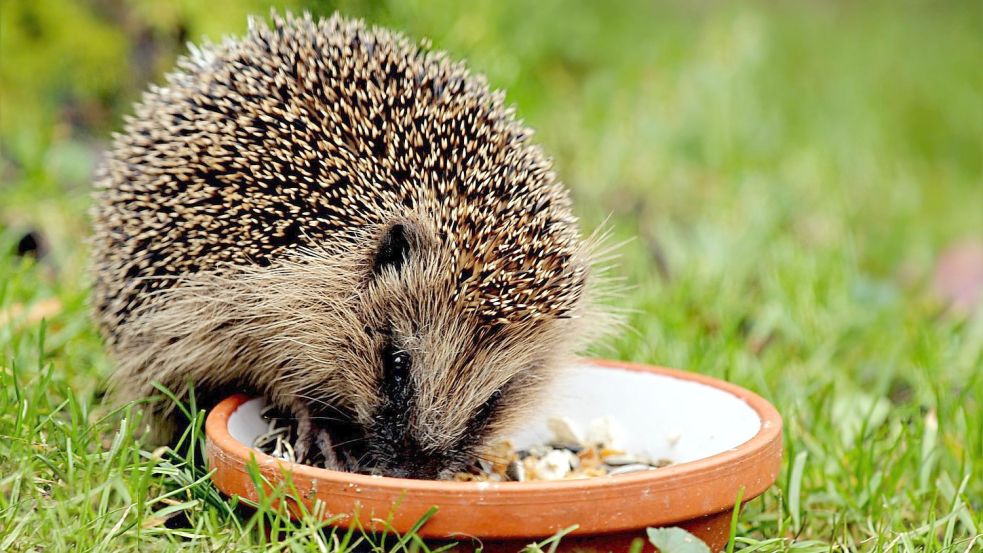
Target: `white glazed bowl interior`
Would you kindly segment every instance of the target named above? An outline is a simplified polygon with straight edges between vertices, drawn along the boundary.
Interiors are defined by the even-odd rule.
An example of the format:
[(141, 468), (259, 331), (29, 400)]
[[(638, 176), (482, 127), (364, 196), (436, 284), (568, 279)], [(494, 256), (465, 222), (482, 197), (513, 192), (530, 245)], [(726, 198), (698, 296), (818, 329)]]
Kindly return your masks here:
[[(616, 445), (630, 454), (642, 455), (654, 460), (667, 459), (677, 464), (700, 459), (736, 448), (757, 434), (761, 426), (759, 415), (742, 399), (728, 392), (702, 383), (659, 374), (582, 364), (569, 368), (556, 383), (552, 395), (524, 428), (518, 429), (510, 439), (519, 450), (548, 442), (554, 437), (546, 424), (550, 418), (565, 417), (586, 434), (591, 422), (602, 417), (612, 417), (620, 439)], [(267, 424), (259, 414), (266, 400), (259, 398), (245, 402), (229, 418), (229, 432), (234, 438), (247, 445), (267, 430)]]

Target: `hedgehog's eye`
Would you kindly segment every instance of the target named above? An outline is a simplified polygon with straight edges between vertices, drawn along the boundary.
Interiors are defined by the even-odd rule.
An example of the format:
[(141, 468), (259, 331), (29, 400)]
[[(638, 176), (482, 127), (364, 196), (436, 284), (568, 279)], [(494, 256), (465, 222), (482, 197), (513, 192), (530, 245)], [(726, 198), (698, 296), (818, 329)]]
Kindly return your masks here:
[(502, 391), (499, 389), (494, 391), (484, 403), (478, 409), (471, 420), (471, 431), (476, 432), (480, 431), (489, 421), (497, 408), (502, 396)]
[(485, 418), (489, 418), (497, 406), (502, 396), (501, 390), (495, 390), (482, 406), (479, 410), (478, 417)]
[(410, 380), (411, 357), (407, 352), (399, 350), (390, 345), (385, 348), (383, 352), (384, 373), (385, 381), (386, 395), (394, 399), (406, 398), (409, 394)]
[(410, 244), (406, 226), (402, 224), (393, 224), (386, 232), (380, 241), (373, 263), (373, 272), (376, 276), (388, 268), (391, 268), (398, 273), (402, 267), (403, 263), (408, 259), (410, 250)]
[(392, 354), (390, 361), (391, 368), (390, 369), (394, 378), (403, 381), (408, 374), (410, 363), (409, 355), (401, 350)]

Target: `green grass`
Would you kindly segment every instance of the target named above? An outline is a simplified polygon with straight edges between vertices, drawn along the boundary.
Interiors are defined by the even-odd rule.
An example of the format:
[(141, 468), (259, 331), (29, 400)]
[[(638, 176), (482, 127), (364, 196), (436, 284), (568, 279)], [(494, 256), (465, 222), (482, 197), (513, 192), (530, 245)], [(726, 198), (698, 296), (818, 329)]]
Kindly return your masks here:
[[(553, 156), (587, 229), (609, 217), (616, 239), (636, 237), (623, 248), (616, 270), (630, 286), (619, 303), (631, 309), (630, 330), (598, 354), (682, 368), (728, 379), (768, 397), (785, 417), (786, 460), (777, 485), (747, 507), (736, 528), (735, 551), (970, 551), (983, 545), (983, 315), (948, 314), (928, 286), (938, 252), (957, 239), (983, 236), (983, 18), (977, 3), (760, 2), (739, 8), (728, 3), (574, 2), (482, 2), (472, 7), (447, 0), (342, 4), (342, 10), (431, 39), (503, 86)], [(223, 498), (209, 483), (202, 466), (140, 447), (138, 409), (110, 410), (98, 397), (112, 373), (86, 311), (85, 243), (88, 177), (99, 151), (147, 79), (160, 79), (184, 39), (243, 30), (243, 12), (267, 12), (261, 3), (232, 3), (212, 14), (192, 3), (131, 2), (112, 9), (67, 0), (15, 1), (0, 9), (0, 484), (0, 551), (153, 550), (268, 550), (344, 550), (361, 536), (332, 531), (312, 516), (292, 523), (263, 503), (256, 514)], [(12, 255), (25, 228), (39, 229), (50, 243), (50, 253), (39, 262)], [(320, 14), (330, 6), (299, 2)]]

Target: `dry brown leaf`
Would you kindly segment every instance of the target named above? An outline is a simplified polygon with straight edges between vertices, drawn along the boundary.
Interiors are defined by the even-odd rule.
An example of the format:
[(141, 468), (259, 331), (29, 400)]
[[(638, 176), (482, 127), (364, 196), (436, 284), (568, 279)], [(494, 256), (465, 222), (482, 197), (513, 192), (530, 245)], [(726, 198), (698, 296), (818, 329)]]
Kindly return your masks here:
[(164, 525), (169, 517), (158, 517), (149, 517), (141, 523), (141, 528), (146, 529), (153, 528)]
[(934, 293), (947, 304), (952, 311), (963, 314), (968, 313), (983, 304), (983, 242), (972, 240), (966, 240), (950, 246), (943, 251), (936, 264), (932, 285)]
[(62, 312), (63, 306), (60, 300), (56, 298), (47, 298), (31, 304), (27, 309), (23, 304), (14, 304), (7, 309), (0, 312), (0, 326), (3, 326), (14, 323), (19, 323), (29, 325), (38, 323), (43, 319), (50, 319)]

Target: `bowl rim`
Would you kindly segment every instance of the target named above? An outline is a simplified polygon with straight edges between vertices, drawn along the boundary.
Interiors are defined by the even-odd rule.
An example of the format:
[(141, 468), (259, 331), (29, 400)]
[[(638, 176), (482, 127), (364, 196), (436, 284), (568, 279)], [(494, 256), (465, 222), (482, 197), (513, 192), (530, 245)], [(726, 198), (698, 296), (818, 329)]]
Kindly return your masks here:
[[(416, 495), (426, 501), (455, 506), (510, 507), (544, 505), (560, 506), (605, 501), (630, 502), (632, 497), (662, 496), (666, 509), (644, 513), (646, 525), (673, 523), (732, 509), (742, 488), (744, 501), (760, 495), (775, 481), (781, 465), (782, 421), (780, 414), (771, 404), (753, 392), (716, 378), (680, 370), (612, 360), (581, 358), (575, 363), (604, 368), (652, 373), (707, 385), (734, 395), (749, 405), (760, 418), (761, 424), (757, 433), (742, 444), (714, 455), (653, 470), (627, 474), (611, 478), (600, 477), (574, 480), (519, 482), (466, 482), (421, 480), (364, 475), (320, 468), (283, 461), (256, 450), (237, 440), (228, 431), (229, 418), (250, 396), (239, 394), (228, 397), (213, 408), (206, 418), (207, 453), (211, 467), (243, 473), (252, 458), (264, 474), (282, 478), (285, 473), (292, 473), (291, 480), (300, 488), (299, 482), (325, 483), (358, 493), (356, 503), (397, 497), (407, 499)], [(633, 513), (615, 527), (607, 525), (594, 528), (582, 526), (575, 533), (636, 527), (641, 516)], [(217, 474), (212, 477), (224, 492), (234, 494), (242, 491), (224, 489)], [(709, 490), (694, 487), (702, 484), (720, 488)], [(504, 527), (501, 535), (514, 535)]]

